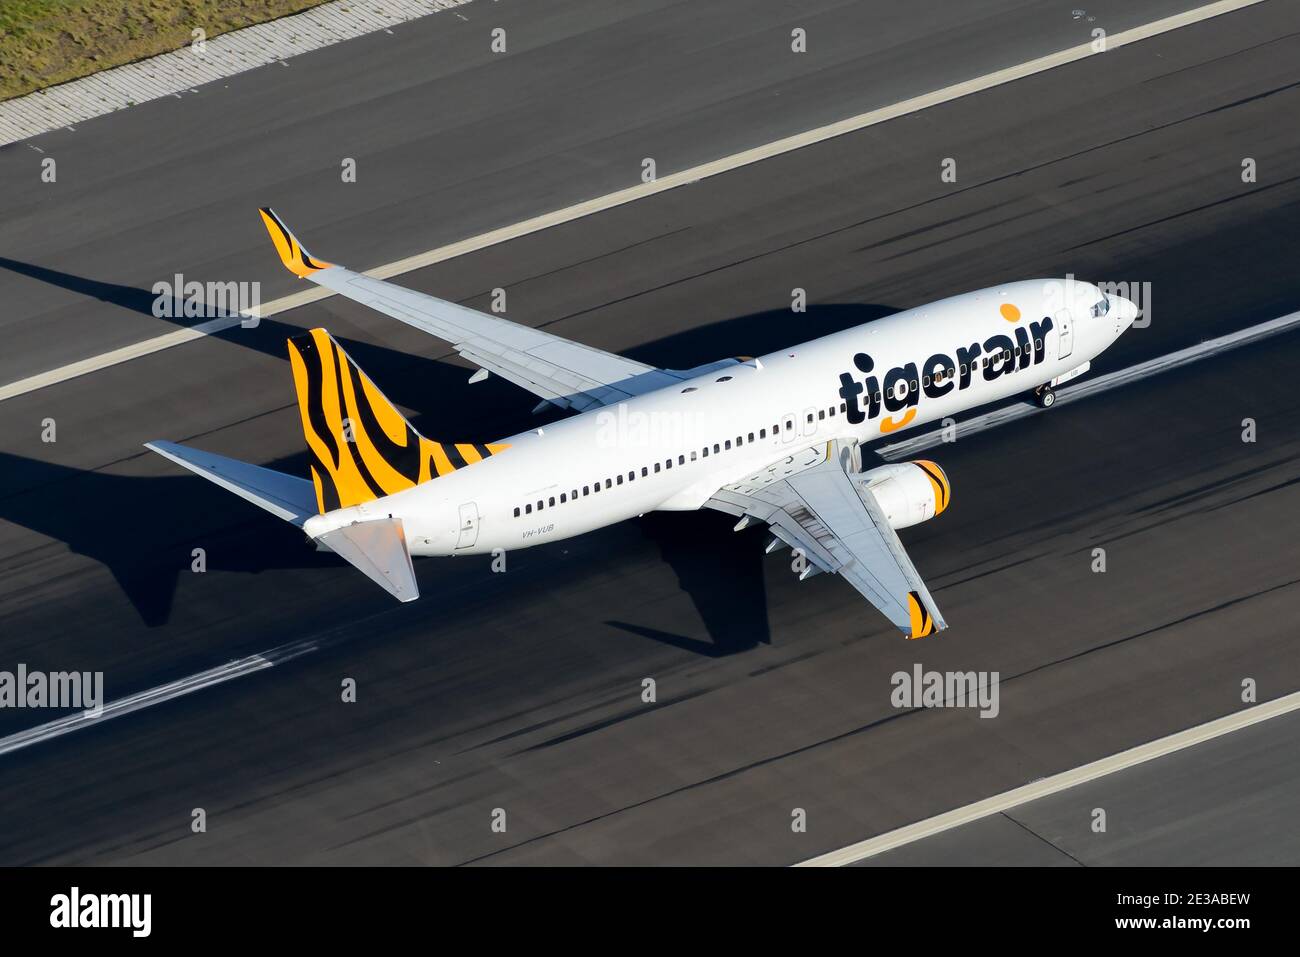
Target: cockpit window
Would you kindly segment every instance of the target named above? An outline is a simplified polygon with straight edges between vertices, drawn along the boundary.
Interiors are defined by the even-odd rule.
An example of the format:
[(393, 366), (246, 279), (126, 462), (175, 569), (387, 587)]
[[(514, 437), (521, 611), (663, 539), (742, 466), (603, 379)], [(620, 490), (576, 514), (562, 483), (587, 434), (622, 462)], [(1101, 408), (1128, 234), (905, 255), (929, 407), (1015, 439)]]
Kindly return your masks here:
[(1097, 303), (1092, 306), (1091, 314), (1094, 318), (1103, 316), (1108, 313), (1110, 306), (1110, 299), (1104, 295)]

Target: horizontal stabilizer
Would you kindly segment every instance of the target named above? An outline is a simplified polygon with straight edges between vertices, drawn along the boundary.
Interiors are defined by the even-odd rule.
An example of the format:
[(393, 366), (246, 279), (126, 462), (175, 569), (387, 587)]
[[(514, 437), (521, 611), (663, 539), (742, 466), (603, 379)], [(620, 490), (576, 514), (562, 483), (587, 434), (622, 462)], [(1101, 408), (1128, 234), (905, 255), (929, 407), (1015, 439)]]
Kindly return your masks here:
[(258, 466), (166, 441), (154, 441), (144, 444), (147, 448), (247, 500), (282, 519), (300, 527), (317, 512), (317, 501), (313, 484), (309, 481)]
[(400, 519), (387, 518), (347, 525), (319, 535), (316, 540), (346, 560), (402, 602), (412, 601), (419, 597), (418, 587)]

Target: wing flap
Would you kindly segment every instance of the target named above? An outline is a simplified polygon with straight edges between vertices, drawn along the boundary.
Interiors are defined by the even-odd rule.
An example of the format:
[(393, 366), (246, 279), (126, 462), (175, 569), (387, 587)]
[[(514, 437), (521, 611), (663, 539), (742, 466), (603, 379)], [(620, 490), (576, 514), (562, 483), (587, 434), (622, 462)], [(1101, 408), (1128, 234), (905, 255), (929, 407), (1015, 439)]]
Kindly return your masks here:
[(947, 627), (931, 595), (872, 494), (850, 479), (843, 463), (848, 460), (836, 443), (826, 445), (820, 463), (773, 481), (766, 472), (718, 491), (707, 504), (732, 515), (750, 515), (767, 523), (777, 536), (823, 570), (835, 572), (851, 584), (909, 638), (925, 637)]

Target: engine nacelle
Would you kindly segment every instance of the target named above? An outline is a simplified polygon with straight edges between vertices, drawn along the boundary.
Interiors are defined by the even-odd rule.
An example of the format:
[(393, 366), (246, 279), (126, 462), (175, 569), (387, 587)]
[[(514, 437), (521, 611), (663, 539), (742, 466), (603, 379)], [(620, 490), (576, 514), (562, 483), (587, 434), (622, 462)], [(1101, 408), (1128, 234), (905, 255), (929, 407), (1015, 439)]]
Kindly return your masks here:
[(894, 529), (900, 529), (922, 523), (938, 515), (948, 506), (951, 496), (951, 488), (945, 472), (933, 461), (917, 460), (910, 462), (886, 465), (869, 470), (856, 477), (856, 481), (871, 493)]

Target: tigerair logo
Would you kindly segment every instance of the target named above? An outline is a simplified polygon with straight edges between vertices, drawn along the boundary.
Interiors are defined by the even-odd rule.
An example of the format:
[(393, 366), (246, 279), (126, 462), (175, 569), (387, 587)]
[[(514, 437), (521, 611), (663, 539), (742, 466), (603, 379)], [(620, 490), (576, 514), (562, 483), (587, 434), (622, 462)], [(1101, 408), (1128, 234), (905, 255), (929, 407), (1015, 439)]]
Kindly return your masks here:
[(887, 434), (906, 427), (915, 419), (922, 392), (929, 399), (939, 399), (954, 391), (968, 390), (977, 370), (989, 381), (1042, 362), (1045, 356), (1047, 334), (1054, 328), (1050, 317), (1021, 324), (1021, 311), (1012, 303), (1003, 303), (999, 310), (1001, 317), (1016, 327), (1007, 334), (997, 333), (983, 340), (957, 347), (952, 353), (935, 353), (921, 363), (909, 362), (885, 370), (882, 379), (877, 373), (875, 360), (866, 351), (853, 355), (853, 365), (862, 378), (852, 372), (841, 372), (839, 395), (845, 401), (848, 421), (854, 425), (880, 418), (880, 432)]

